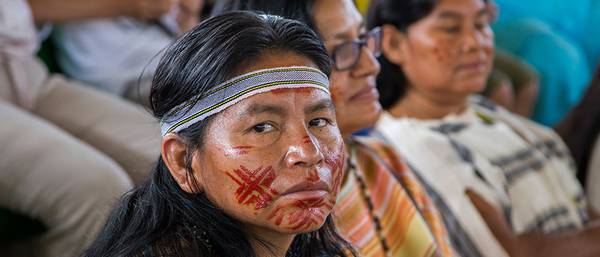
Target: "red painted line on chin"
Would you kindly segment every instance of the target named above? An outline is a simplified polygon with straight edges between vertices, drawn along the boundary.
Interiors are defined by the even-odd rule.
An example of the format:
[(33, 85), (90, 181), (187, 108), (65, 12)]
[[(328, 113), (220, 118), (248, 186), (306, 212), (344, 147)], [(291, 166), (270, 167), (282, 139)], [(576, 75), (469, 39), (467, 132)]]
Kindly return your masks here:
[[(285, 225), (288, 229), (295, 230), (302, 229), (306, 229), (313, 225), (319, 224), (319, 221), (325, 219), (325, 213), (320, 208), (324, 206), (330, 209), (333, 207), (329, 202), (325, 202), (325, 199), (319, 198), (320, 199), (302, 200), (297, 200), (285, 206), (281, 206), (272, 211), (268, 217), (269, 220), (275, 218), (275, 224), (280, 226), (287, 216), (286, 225)], [(296, 209), (285, 214), (280, 211), (287, 206), (293, 207)]]

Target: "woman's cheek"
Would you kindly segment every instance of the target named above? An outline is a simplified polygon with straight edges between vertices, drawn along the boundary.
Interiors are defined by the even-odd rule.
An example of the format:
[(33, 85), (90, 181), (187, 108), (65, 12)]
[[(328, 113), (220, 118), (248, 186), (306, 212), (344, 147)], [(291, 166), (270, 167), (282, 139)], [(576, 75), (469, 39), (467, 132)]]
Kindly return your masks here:
[(332, 182), (332, 195), (335, 196), (331, 199), (335, 204), (335, 197), (340, 189), (342, 179), (344, 174), (345, 154), (343, 140), (337, 149), (329, 151), (325, 151), (324, 156), (324, 162), (331, 172)]
[(273, 182), (276, 180), (277, 176), (272, 166), (260, 166), (253, 168), (248, 168), (243, 165), (238, 166), (240, 167), (226, 172), (227, 177), (235, 184), (237, 188), (233, 193), (236, 200), (239, 205), (252, 207), (255, 211), (263, 209), (269, 206), (277, 196), (279, 194), (273, 187)]

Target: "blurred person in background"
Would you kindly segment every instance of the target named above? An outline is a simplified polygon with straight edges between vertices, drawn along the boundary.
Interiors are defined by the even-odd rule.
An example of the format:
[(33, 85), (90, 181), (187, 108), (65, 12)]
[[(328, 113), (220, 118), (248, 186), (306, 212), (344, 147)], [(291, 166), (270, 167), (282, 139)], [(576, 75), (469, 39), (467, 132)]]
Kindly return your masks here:
[(413, 0), (407, 1), (377, 0), (369, 20), (370, 27), (381, 26), (383, 31), (382, 45), (383, 55), (379, 58), (383, 68), (376, 82), (382, 96), (380, 101), (386, 110), (376, 127), (439, 194), (458, 218), (485, 256), (597, 256), (600, 252), (597, 244), (600, 228), (595, 224), (587, 225), (588, 215), (582, 189), (575, 177), (571, 158), (567, 148), (557, 135), (551, 130), (512, 113), (475, 94), (484, 89), (493, 62), (494, 44), (488, 5), (485, 0)]
[[(487, 97), (491, 100), (507, 109), (524, 117), (531, 117), (537, 100), (539, 79), (535, 69), (525, 62), (519, 57), (504, 50), (496, 48), (494, 60), (493, 68), (485, 87), (481, 94)], [(364, 16), (368, 16), (370, 0), (355, 0), (357, 7)], [(497, 20), (498, 10), (497, 6), (492, 0), (487, 3), (490, 10), (490, 22)]]
[(198, 23), (205, 0), (94, 0), (88, 1), (66, 0), (29, 0), (37, 24), (54, 24), (51, 39), (56, 48), (56, 56), (59, 66), (66, 75), (113, 94), (123, 96), (129, 99), (146, 105), (151, 79), (162, 50), (178, 36)]
[(114, 200), (132, 187), (132, 178), (137, 182), (144, 177), (157, 152), (149, 147), (159, 144), (151, 136), (159, 133), (158, 126), (148, 114), (128, 102), (92, 89), (58, 75), (50, 74), (35, 54), (39, 44), (29, 5), (25, 0), (1, 0), (0, 5), (0, 116), (4, 120), (0, 129), (0, 208), (41, 221), (46, 228), (45, 232), (26, 241), (6, 246), (10, 248), (2, 251), (3, 256), (76, 256), (83, 250), (99, 230), (108, 208)]

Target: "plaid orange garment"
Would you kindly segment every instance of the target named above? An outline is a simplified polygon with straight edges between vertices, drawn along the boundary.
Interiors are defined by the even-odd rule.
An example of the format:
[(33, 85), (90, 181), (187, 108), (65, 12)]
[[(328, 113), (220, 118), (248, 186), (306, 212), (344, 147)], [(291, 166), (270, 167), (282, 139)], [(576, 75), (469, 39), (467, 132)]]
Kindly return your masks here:
[(350, 167), (340, 193), (334, 212), (335, 221), (340, 233), (355, 246), (361, 256), (373, 257), (386, 256), (454, 256), (454, 251), (451, 246), (445, 227), (439, 213), (410, 169), (392, 149), (378, 139), (365, 137), (359, 139), (350, 145)]

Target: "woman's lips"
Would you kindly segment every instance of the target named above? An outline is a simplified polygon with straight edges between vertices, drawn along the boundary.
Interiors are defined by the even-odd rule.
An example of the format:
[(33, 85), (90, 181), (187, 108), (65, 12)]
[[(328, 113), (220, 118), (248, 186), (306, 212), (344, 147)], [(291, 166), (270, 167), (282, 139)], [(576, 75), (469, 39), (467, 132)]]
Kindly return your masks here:
[(304, 192), (313, 192), (320, 193), (317, 191), (321, 191), (321, 193), (325, 193), (325, 194), (330, 192), (330, 189), (329, 184), (321, 180), (320, 180), (316, 182), (305, 181), (298, 183), (290, 187), (281, 193), (282, 196), (287, 195)]
[(374, 85), (367, 85), (362, 89), (351, 97), (349, 101), (362, 100), (373, 101), (378, 99), (379, 98), (379, 94), (377, 90)]
[(486, 66), (487, 63), (485, 61), (481, 60), (480, 61), (476, 61), (462, 64), (458, 65), (456, 69), (458, 70), (475, 71), (484, 70)]

